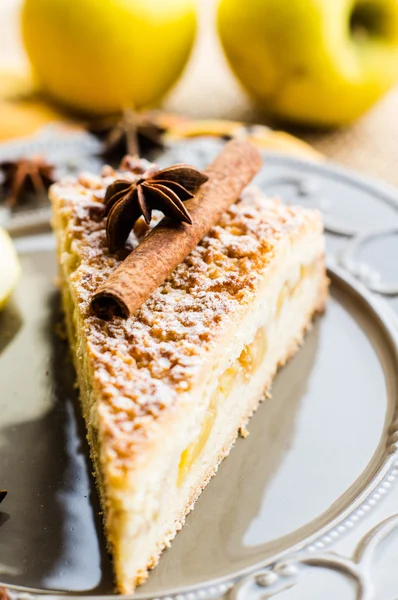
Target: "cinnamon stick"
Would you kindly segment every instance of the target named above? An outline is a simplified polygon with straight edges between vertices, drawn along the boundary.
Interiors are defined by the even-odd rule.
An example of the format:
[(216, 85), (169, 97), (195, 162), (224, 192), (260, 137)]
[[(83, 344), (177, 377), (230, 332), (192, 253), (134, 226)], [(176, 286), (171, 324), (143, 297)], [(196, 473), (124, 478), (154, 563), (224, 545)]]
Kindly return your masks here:
[(250, 142), (243, 140), (234, 140), (227, 143), (216, 158), (205, 171), (209, 178), (193, 199), (187, 201), (185, 205), (191, 216), (192, 224), (176, 223), (167, 218), (163, 219), (95, 292), (91, 301), (91, 308), (98, 317), (109, 319), (115, 316), (127, 318), (134, 313), (167, 278), (178, 264), (182, 262), (216, 223), (224, 212), (237, 200), (243, 190), (261, 168), (262, 161), (259, 152)]

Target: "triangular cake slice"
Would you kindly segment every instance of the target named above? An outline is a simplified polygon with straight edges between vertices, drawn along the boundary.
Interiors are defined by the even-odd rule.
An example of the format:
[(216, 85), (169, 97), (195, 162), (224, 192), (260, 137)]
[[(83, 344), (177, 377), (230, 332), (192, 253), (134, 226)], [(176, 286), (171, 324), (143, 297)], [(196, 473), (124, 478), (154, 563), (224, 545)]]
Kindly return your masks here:
[[(57, 184), (51, 189), (54, 228), (57, 239), (63, 299), (70, 342), (75, 363), (91, 453), (105, 514), (106, 533), (113, 556), (118, 591), (128, 594), (147, 577), (147, 569), (156, 565), (161, 552), (171, 541), (224, 457), (228, 455), (240, 429), (244, 433), (247, 422), (270, 387), (277, 368), (285, 363), (298, 349), (315, 313), (323, 310), (328, 288), (324, 260), (324, 238), (321, 218), (318, 212), (284, 205), (277, 199), (268, 199), (255, 189), (247, 189), (240, 200), (230, 208), (202, 241), (136, 313), (128, 319), (101, 320), (91, 314), (89, 304), (93, 293), (121, 262), (107, 251), (104, 221), (99, 210), (106, 187), (121, 175), (107, 168), (101, 176), (82, 176), (76, 181)], [(149, 230), (144, 222), (138, 221), (127, 243), (134, 247)]]

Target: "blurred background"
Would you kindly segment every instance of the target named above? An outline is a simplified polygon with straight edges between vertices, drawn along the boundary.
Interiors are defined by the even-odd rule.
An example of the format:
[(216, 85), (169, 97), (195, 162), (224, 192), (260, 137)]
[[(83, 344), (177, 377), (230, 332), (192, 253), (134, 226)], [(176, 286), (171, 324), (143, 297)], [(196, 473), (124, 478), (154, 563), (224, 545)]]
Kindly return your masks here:
[[(180, 79), (160, 103), (161, 108), (167, 111), (196, 118), (217, 118), (239, 120), (255, 123), (262, 123), (286, 130), (307, 141), (329, 158), (398, 185), (398, 91), (388, 83), (385, 90), (382, 83), (366, 110), (340, 126), (319, 130), (317, 123), (303, 126), (296, 118), (290, 119), (283, 115), (276, 120), (270, 113), (259, 108), (247, 94), (233, 72), (224, 54), (216, 29), (216, 11), (219, 0), (199, 0), (198, 5), (198, 33), (192, 53)], [(398, 64), (396, 47), (398, 43), (398, 8), (396, 0), (373, 0), (374, 5), (385, 6), (389, 11), (394, 4), (395, 15), (391, 10), (386, 19), (392, 26), (387, 29), (377, 10), (368, 10), (366, 6), (373, 4), (368, 0), (358, 0), (357, 4), (366, 7), (362, 15), (362, 7), (351, 19), (349, 26), (355, 26), (359, 44), (364, 46), (364, 53), (368, 52), (371, 45), (366, 46), (366, 26), (375, 31), (378, 36), (370, 36), (376, 51), (371, 68), (398, 80)], [(22, 42), (20, 19), (22, 0), (0, 0), (0, 100), (9, 94), (11, 75), (28, 73), (29, 65)], [(309, 55), (318, 56), (321, 52), (316, 43), (311, 47), (306, 30), (316, 18), (310, 9), (303, 17), (303, 23), (297, 22), (301, 19), (299, 10), (294, 26), (297, 30), (298, 47), (308, 46)], [(238, 50), (231, 48), (231, 40), (224, 40), (225, 47), (229, 46), (230, 62), (236, 59), (230, 54), (236, 54), (239, 63), (239, 48), (250, 47), (250, 36), (243, 24), (232, 42)], [(313, 4), (329, 4), (314, 0), (279, 0), (279, 8), (291, 10), (294, 5), (301, 7)], [(224, 10), (225, 30), (234, 5), (245, 6), (246, 2), (231, 0), (229, 10), (228, 1), (222, 2), (228, 7)], [(8, 131), (2, 136), (1, 121), (5, 125), (10, 119), (0, 103), (0, 137), (8, 137)], [(286, 25), (286, 36), (280, 44), (280, 55), (285, 44), (289, 46), (291, 25), (287, 20)], [(273, 35), (269, 25), (269, 17), (263, 24), (259, 16), (260, 24), (264, 37)], [(260, 5), (268, 5), (271, 14), (276, 1), (268, 0), (264, 3), (249, 1), (258, 12)], [(390, 44), (391, 52), (383, 55), (379, 42), (384, 36)], [(335, 59), (345, 68), (350, 59), (343, 53)], [(339, 97), (347, 96), (350, 100), (350, 90), (343, 87)], [(319, 35), (327, 40), (328, 34), (320, 24)], [(253, 73), (252, 78), (262, 80), (262, 73)], [(101, 56), (101, 43), (96, 49), (99, 61)], [(330, 0), (329, 6), (332, 10), (338, 3)], [(328, 95), (322, 101), (322, 106), (327, 107)], [(391, 64), (386, 64), (386, 56), (391, 57)], [(330, 105), (335, 104), (334, 98), (330, 95)], [(31, 0), (30, 4), (34, 12), (35, 1)], [(48, 49), (43, 46), (42, 53), (48, 53)], [(76, 7), (84, 5), (79, 2), (75, 2)], [(85, 0), (84, 4), (96, 5)], [(168, 6), (170, 0), (161, 4)], [(313, 111), (311, 104), (306, 109)], [(177, 2), (171, 0), (171, 6)], [(281, 19), (288, 17), (281, 14)], [(53, 0), (54, 6), (58, 0)]]

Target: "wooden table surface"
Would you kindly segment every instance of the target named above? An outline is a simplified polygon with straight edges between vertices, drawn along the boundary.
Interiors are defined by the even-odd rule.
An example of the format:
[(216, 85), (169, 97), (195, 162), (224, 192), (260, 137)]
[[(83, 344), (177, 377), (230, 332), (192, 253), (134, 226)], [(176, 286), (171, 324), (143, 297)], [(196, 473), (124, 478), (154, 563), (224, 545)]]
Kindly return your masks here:
[[(228, 68), (215, 33), (214, 20), (214, 9), (217, 0), (200, 0), (200, 29), (198, 39), (188, 67), (180, 81), (164, 102), (164, 109), (199, 118), (225, 118), (273, 125), (266, 117), (258, 112), (246, 96)], [(284, 127), (291, 132), (306, 140), (333, 160), (389, 182), (398, 185), (398, 88), (391, 92), (362, 118), (349, 128), (328, 132), (300, 131)], [(21, 0), (0, 0), (0, 64), (19, 65), (25, 62), (18, 33), (18, 20), (17, 13)]]

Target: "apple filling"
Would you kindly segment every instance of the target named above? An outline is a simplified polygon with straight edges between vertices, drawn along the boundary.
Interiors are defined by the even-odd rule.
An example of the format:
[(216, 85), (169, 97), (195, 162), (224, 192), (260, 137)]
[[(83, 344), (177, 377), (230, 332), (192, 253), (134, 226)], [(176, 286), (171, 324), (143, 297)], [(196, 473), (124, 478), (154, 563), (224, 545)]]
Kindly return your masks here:
[(299, 293), (304, 280), (313, 276), (317, 268), (317, 262), (315, 262), (305, 265), (302, 264), (300, 268), (300, 274), (297, 280), (293, 283), (289, 281), (285, 282), (278, 297), (276, 307), (276, 316), (279, 317), (287, 299), (292, 298)]
[(217, 415), (217, 410), (219, 403), (226, 400), (229, 396), (235, 384), (239, 381), (243, 381), (251, 377), (254, 372), (262, 363), (265, 357), (267, 350), (267, 336), (265, 327), (261, 327), (257, 332), (252, 343), (245, 346), (237, 360), (225, 371), (221, 377), (217, 388), (211, 398), (208, 410), (203, 420), (200, 433), (197, 438), (183, 451), (181, 456), (178, 471), (178, 486), (183, 483), (192, 466), (201, 454), (208, 440), (214, 425)]
[(184, 482), (187, 475), (194, 462), (195, 462), (200, 455), (209, 437), (215, 421), (217, 412), (213, 395), (209, 407), (203, 421), (200, 433), (196, 440), (189, 445), (187, 447), (182, 453), (180, 460), (178, 471), (178, 477), (177, 484), (180, 486)]

